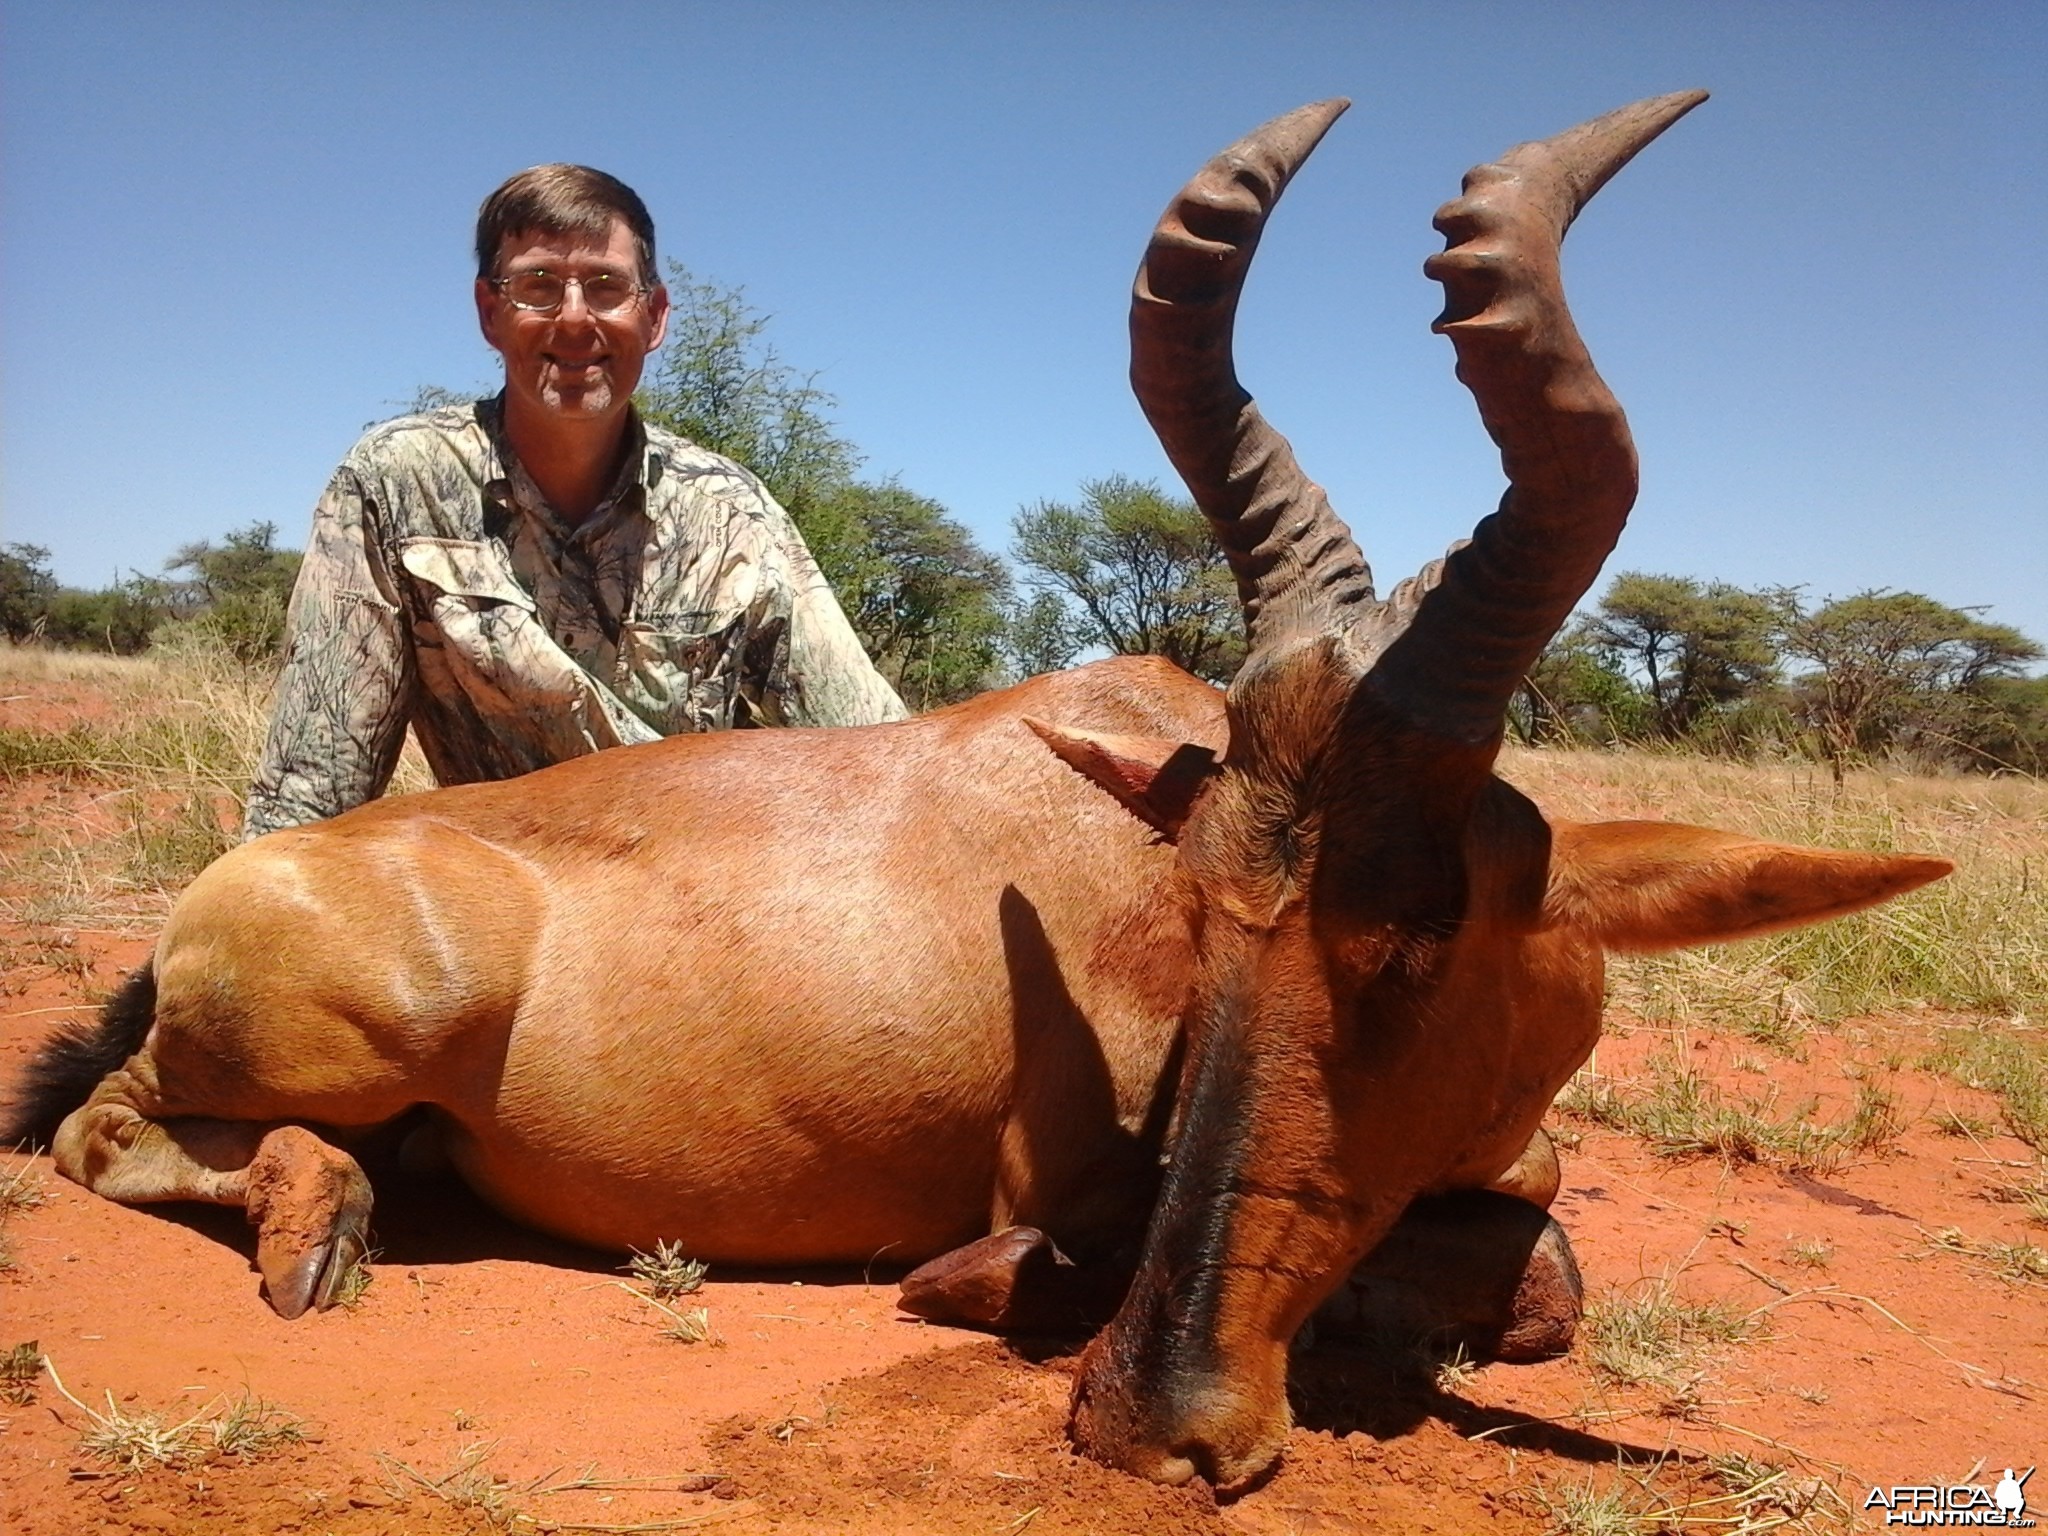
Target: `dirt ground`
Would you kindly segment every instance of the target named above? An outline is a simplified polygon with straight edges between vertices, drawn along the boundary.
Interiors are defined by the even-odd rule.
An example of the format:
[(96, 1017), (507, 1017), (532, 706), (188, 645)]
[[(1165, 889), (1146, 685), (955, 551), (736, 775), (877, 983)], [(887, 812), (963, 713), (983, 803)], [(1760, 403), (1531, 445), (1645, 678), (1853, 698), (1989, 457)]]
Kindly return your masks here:
[[(1863, 1020), (1807, 1039), (1797, 1060), (1742, 1043), (1623, 1027), (1601, 1045), (1600, 1071), (1624, 1079), (1674, 1055), (1729, 1091), (1844, 1115), (1859, 1082), (1881, 1077), (1905, 1124), (1890, 1146), (1823, 1177), (1659, 1156), (1634, 1137), (1559, 1121), (1570, 1147), (1557, 1213), (1572, 1236), (1592, 1299), (1667, 1283), (1675, 1296), (1726, 1301), (1750, 1335), (1708, 1350), (1678, 1383), (1614, 1386), (1580, 1348), (1553, 1363), (1418, 1377), (1331, 1343), (1297, 1352), (1294, 1429), (1278, 1472), (1249, 1494), (1220, 1504), (1206, 1489), (1158, 1490), (1075, 1457), (1062, 1433), (1077, 1340), (999, 1341), (928, 1326), (895, 1311), (893, 1273), (712, 1274), (700, 1295), (714, 1337), (692, 1344), (663, 1336), (664, 1315), (620, 1283), (619, 1260), (517, 1230), (454, 1185), (390, 1181), (378, 1189), (376, 1280), (353, 1307), (284, 1323), (261, 1302), (239, 1211), (119, 1208), (62, 1181), (41, 1157), (0, 1160), (0, 1175), (42, 1195), (9, 1218), (0, 1288), (0, 1352), (32, 1340), (82, 1405), (176, 1420), (249, 1395), (303, 1418), (306, 1438), (266, 1456), (127, 1472), (92, 1457), (80, 1443), (92, 1420), (41, 1375), (21, 1405), (0, 1404), (0, 1530), (14, 1536), (107, 1532), (445, 1533), (496, 1530), (879, 1532), (1513, 1532), (1564, 1529), (1573, 1494), (1623, 1483), (1644, 1503), (1691, 1507), (1685, 1529), (1760, 1529), (1794, 1509), (1816, 1530), (1843, 1526), (1874, 1484), (1990, 1483), (2048, 1449), (2048, 1284), (2001, 1272), (1991, 1245), (2044, 1239), (2006, 1194), (2034, 1163), (2027, 1147), (1997, 1132), (1992, 1102), (1914, 1067), (1941, 1019)], [(0, 924), (0, 1093), (53, 1024), (91, 1007), (149, 952), (147, 933)], [(93, 812), (87, 791), (24, 778), (0, 786), (0, 837)], [(1744, 1501), (1727, 1494), (1731, 1454), (1784, 1469)], [(1931, 1117), (1946, 1110), (1979, 1130), (1945, 1135)]]

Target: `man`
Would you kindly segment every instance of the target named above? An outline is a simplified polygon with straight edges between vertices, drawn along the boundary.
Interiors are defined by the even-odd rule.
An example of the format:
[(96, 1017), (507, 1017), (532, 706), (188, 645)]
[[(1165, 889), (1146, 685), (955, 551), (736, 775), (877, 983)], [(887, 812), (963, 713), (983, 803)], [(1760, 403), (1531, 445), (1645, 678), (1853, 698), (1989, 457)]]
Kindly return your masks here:
[(905, 708), (866, 656), (789, 517), (745, 468), (640, 421), (630, 402), (645, 361), (664, 339), (670, 298), (656, 276), (653, 224), (641, 200), (619, 180), (586, 167), (548, 164), (516, 175), (487, 199), (478, 217), (475, 298), (482, 334), (504, 360), (505, 388), (497, 398), (398, 419), (370, 430), (346, 458), (321, 499), (291, 606), (287, 648), (265, 751), (248, 798), (244, 838), (336, 814), (377, 796), (389, 782), (409, 723), (441, 784), (510, 777), (584, 753), (676, 733), (754, 725), (859, 724), (903, 718)]

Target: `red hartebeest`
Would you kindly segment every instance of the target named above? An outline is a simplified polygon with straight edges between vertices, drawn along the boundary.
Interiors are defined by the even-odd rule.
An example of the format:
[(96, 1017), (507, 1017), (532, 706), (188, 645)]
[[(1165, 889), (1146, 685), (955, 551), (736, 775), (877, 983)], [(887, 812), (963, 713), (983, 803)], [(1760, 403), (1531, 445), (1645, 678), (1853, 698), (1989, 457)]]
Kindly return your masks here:
[(1138, 1271), (1120, 1311), (1085, 1353), (1071, 1429), (1084, 1451), (1154, 1479), (1239, 1485), (1272, 1463), (1287, 1429), (1285, 1351), (1298, 1327), (1420, 1194), (1482, 1184), (1513, 1160), (1598, 1035), (1604, 948), (1649, 949), (1748, 935), (1865, 906), (1949, 872), (1946, 860), (1793, 850), (1689, 826), (1554, 823), (1493, 773), (1511, 692), (1591, 583), (1619, 534), (1636, 492), (1635, 455), (1621, 410), (1595, 371), (1567, 311), (1558, 268), (1564, 230), (1601, 184), (1705, 93), (1649, 99), (1475, 169), (1435, 221), (1448, 246), (1425, 267), (1447, 290), (1440, 320), (1506, 469), (1508, 492), (1470, 540), (1380, 601), (1358, 546), (1239, 384), (1230, 354), (1234, 311), (1254, 246), (1286, 182), (1346, 104), (1328, 101), (1276, 120), (1213, 160), (1166, 210), (1139, 270), (1132, 319), (1134, 389), (1233, 565), (1249, 628), (1249, 655), (1227, 694), (1228, 744), (1199, 784), (1179, 743), (1108, 742), (1045, 729), (1061, 752), (1179, 846), (1178, 883), (1196, 954), (1171, 1152)]
[[(1168, 213), (1141, 271), (1133, 333), (1137, 390), (1236, 567), (1253, 649), (1227, 699), (1160, 662), (1131, 657), (1048, 677), (902, 725), (687, 738), (603, 753), (515, 780), (389, 800), (240, 847), (200, 875), (174, 909), (152, 959), (101, 1020), (46, 1047), (0, 1139), (51, 1133), (61, 1171), (116, 1201), (198, 1199), (246, 1206), (271, 1302), (288, 1316), (321, 1304), (363, 1243), (371, 1192), (347, 1145), (414, 1112), (437, 1128), (458, 1171), (493, 1204), (538, 1228), (614, 1250), (672, 1239), (708, 1260), (784, 1264), (944, 1255), (926, 1299), (1026, 1282), (1021, 1248), (972, 1244), (993, 1229), (1035, 1224), (1085, 1258), (1150, 1227), (1131, 1294), (1086, 1358), (1072, 1428), (1088, 1452), (1153, 1478), (1240, 1482), (1271, 1461), (1284, 1431), (1283, 1352), (1297, 1325), (1418, 1194), (1505, 1184), (1546, 1199), (1536, 1122), (1597, 1033), (1603, 946), (1651, 948), (1736, 936), (1855, 910), (1947, 872), (1941, 860), (1797, 850), (1688, 827), (1551, 823), (1491, 773), (1508, 692), (1600, 566), (1634, 491), (1627, 432), (1572, 332), (1556, 277), (1557, 242), (1580, 202), (1693, 97), (1649, 103), (1481, 170), (1439, 219), (1454, 244), (1432, 267), (1452, 292), (1445, 328), (1506, 459), (1512, 490), (1468, 547), (1378, 603), (1355, 545), (1234, 381), (1229, 325), (1252, 245), (1280, 189), (1342, 104), (1293, 113), (1220, 156)], [(1130, 817), (1050, 755), (1038, 738), (1137, 814)]]

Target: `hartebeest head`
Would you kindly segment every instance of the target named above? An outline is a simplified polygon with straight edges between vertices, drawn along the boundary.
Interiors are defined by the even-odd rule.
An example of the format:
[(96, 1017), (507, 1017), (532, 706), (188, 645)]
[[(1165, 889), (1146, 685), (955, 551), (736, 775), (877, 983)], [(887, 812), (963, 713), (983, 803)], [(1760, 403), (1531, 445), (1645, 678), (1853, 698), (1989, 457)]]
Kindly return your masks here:
[(1347, 103), (1326, 101), (1275, 120), (1212, 160), (1167, 209), (1135, 282), (1132, 375), (1141, 404), (1228, 554), (1245, 609), (1251, 651), (1228, 693), (1229, 744), (1221, 760), (1190, 746), (1040, 730), (1057, 752), (1174, 840), (1198, 959), (1169, 1165), (1130, 1296), (1085, 1357), (1071, 1427), (1082, 1450), (1152, 1478), (1239, 1484), (1271, 1464), (1286, 1432), (1285, 1351), (1301, 1323), (1419, 1193), (1485, 1184), (1507, 1168), (1597, 1036), (1605, 947), (1654, 948), (1750, 934), (1847, 912), (1945, 874), (1945, 861), (1790, 849), (1716, 832), (1651, 823), (1555, 825), (1493, 774), (1511, 692), (1596, 576), (1633, 503), (1636, 458), (1621, 410), (1595, 371), (1566, 308), (1557, 261), (1565, 228), (1607, 178), (1705, 93), (1650, 99), (1474, 170), (1435, 221), (1448, 246), (1425, 267), (1449, 296), (1439, 321), (1503, 459), (1510, 489), (1468, 542), (1381, 601), (1358, 546), (1237, 381), (1230, 348), (1235, 307), (1261, 228), (1287, 181)]

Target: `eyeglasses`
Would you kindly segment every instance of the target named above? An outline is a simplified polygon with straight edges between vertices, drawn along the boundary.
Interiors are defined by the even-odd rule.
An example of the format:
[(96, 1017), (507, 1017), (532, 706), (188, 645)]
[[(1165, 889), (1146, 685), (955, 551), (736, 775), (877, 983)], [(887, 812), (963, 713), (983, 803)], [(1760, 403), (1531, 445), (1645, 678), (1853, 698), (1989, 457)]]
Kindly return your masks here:
[(519, 310), (548, 314), (558, 312), (572, 285), (580, 290), (585, 308), (594, 315), (613, 316), (629, 310), (648, 289), (618, 273), (602, 272), (579, 278), (559, 275), (541, 268), (489, 279), (491, 286)]

